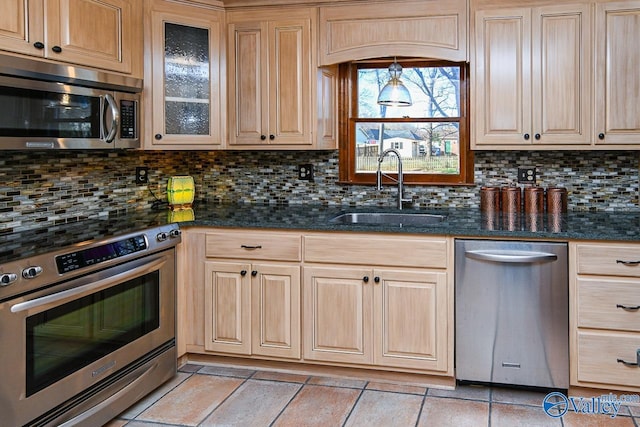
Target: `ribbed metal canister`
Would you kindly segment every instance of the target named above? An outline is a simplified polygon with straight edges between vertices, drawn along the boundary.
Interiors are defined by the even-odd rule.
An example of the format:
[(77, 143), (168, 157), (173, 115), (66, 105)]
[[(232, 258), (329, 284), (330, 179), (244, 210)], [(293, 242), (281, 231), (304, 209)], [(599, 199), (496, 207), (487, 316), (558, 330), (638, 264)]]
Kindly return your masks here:
[(481, 212), (499, 212), (500, 208), (500, 187), (493, 187), (485, 186), (480, 188), (480, 204)]
[(558, 214), (567, 212), (567, 191), (565, 188), (555, 187), (549, 187), (546, 191), (546, 203), (547, 213), (552, 214)]
[(514, 186), (510, 186), (506, 187), (501, 187), (501, 193), (502, 213), (518, 213), (521, 211), (521, 207), (522, 191), (520, 187)]
[(524, 210), (525, 214), (544, 214), (544, 188), (535, 186), (531, 187), (525, 188), (524, 193)]

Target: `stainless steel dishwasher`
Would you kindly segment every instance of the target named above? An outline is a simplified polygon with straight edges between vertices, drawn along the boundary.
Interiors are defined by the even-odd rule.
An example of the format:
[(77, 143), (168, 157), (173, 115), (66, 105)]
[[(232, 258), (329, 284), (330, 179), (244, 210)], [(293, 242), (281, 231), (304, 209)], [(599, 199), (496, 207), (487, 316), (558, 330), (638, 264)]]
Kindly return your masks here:
[(456, 327), (455, 336), (456, 376), (457, 380), (560, 389), (567, 389), (569, 385), (568, 316), (568, 272), (566, 243), (476, 240), (459, 240), (455, 241), (455, 307)]

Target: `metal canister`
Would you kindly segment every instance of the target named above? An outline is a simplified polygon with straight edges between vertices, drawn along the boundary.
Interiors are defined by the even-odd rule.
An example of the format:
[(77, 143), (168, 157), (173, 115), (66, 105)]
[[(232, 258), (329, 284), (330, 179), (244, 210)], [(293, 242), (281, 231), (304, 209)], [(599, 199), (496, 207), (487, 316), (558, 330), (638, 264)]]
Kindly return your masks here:
[(546, 191), (546, 201), (547, 213), (552, 214), (558, 214), (567, 212), (567, 191), (565, 188), (555, 187), (549, 187)]
[(521, 209), (521, 204), (522, 192), (520, 187), (514, 186), (507, 187), (502, 187), (501, 191), (502, 213), (519, 213)]
[(483, 186), (480, 190), (480, 204), (481, 212), (499, 212), (500, 208), (500, 187), (495, 187)]
[(544, 214), (544, 189), (541, 187), (534, 186), (532, 187), (525, 188), (524, 195), (524, 210), (525, 214)]

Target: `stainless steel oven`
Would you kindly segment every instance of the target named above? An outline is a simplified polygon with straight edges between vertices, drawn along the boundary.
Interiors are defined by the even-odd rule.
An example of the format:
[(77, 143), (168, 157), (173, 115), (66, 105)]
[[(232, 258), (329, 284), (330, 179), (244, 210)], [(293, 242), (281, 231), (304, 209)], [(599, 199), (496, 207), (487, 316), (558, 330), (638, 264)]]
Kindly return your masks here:
[(97, 425), (106, 422), (176, 373), (175, 328), (175, 245), (181, 238), (176, 224), (60, 250), (53, 253), (0, 265), (0, 343), (2, 350), (0, 357), (0, 409), (3, 425)]

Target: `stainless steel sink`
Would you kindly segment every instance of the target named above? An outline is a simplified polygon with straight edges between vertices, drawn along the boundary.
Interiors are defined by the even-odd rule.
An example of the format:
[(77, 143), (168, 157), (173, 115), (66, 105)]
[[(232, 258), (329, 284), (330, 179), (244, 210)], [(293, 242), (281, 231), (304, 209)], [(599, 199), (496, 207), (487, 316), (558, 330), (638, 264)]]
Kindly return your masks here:
[(363, 212), (361, 213), (343, 213), (331, 219), (331, 222), (341, 224), (360, 224), (383, 225), (412, 226), (423, 226), (436, 224), (442, 222), (446, 217), (442, 215), (414, 213), (385, 213)]

